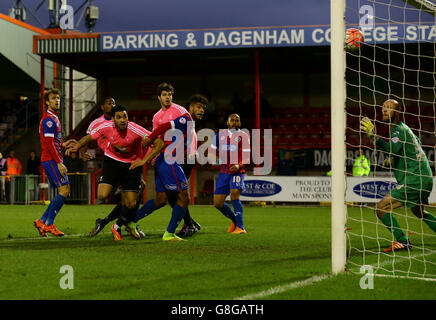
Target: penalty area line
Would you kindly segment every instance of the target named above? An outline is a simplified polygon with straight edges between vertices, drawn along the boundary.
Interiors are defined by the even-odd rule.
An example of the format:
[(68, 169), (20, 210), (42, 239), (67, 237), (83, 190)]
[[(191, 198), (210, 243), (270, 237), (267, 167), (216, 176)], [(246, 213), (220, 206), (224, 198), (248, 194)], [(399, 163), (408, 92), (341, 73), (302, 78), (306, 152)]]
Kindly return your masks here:
[[(261, 299), (268, 296), (299, 288), (313, 284), (330, 278), (335, 277), (340, 274), (325, 274), (323, 275), (318, 275), (304, 280), (293, 282), (288, 284), (275, 287), (256, 293), (246, 295), (239, 297), (233, 299), (235, 300), (248, 300)], [(435, 282), (436, 279), (432, 278), (413, 277), (407, 276), (399, 276), (383, 274), (379, 274), (375, 273), (374, 276), (378, 277), (393, 278), (407, 279), (420, 280)], [(416, 258), (431, 255), (435, 253), (434, 251), (427, 253), (407, 256), (405, 257), (399, 256), (395, 259), (401, 258), (405, 259), (409, 258)], [(391, 264), (393, 259), (390, 259), (379, 264), (374, 264), (370, 266), (376, 267)], [(352, 273), (352, 270), (348, 270)]]
[(256, 293), (234, 298), (234, 300), (246, 300), (261, 299), (267, 296), (284, 292), (289, 290), (296, 289), (301, 287), (308, 286), (321, 281), (325, 280), (334, 276), (333, 274), (326, 274), (322, 275), (319, 275), (303, 280), (290, 283), (285, 285), (279, 286), (263, 291)]

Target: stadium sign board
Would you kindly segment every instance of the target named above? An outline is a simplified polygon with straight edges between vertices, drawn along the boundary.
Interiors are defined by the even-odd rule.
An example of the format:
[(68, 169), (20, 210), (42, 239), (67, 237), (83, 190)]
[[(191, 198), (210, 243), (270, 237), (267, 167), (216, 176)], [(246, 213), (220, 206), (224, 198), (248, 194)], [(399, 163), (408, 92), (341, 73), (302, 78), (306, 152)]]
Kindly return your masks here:
[[(262, 177), (256, 176), (246, 176), (244, 181), (245, 185), (245, 191), (241, 193), (241, 201), (265, 201), (288, 202), (331, 202), (331, 177), (289, 176), (266, 176)], [(395, 179), (390, 177), (347, 177), (346, 201), (351, 202), (357, 202), (376, 203), (393, 189), (397, 186)], [(436, 190), (433, 190), (428, 201), (431, 203), (436, 203)], [(434, 184), (436, 184), (436, 178), (434, 178)]]
[[(315, 46), (325, 46), (330, 45), (330, 28), (326, 26), (310, 26), (286, 27), (260, 27), (238, 28), (228, 28), (197, 30), (179, 30), (124, 32), (100, 33), (100, 52), (126, 51), (138, 51), (204, 49), (235, 48), (270, 47)], [(380, 25), (373, 28), (362, 28), (365, 38), (365, 43), (379, 44), (388, 43), (393, 44), (407, 42), (436, 42), (436, 25), (424, 25), (404, 24), (391, 25)]]

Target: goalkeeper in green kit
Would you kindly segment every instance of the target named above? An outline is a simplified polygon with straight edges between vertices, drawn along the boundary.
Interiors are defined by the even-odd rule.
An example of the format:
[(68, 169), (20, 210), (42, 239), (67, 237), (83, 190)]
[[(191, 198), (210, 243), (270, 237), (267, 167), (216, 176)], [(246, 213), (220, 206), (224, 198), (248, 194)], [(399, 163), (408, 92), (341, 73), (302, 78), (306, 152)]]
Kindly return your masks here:
[(386, 252), (411, 249), (411, 242), (403, 232), (394, 216), (393, 217), (392, 211), (404, 205), (412, 210), (414, 215), (421, 219), (436, 233), (436, 217), (423, 209), (427, 202), (433, 186), (433, 181), (432, 172), (427, 157), (423, 151), (419, 140), (407, 125), (400, 120), (401, 107), (396, 100), (390, 99), (383, 103), (382, 111), (383, 121), (389, 123), (390, 129), (389, 143), (374, 134), (374, 124), (366, 117), (361, 120), (360, 125), (361, 130), (367, 133), (369, 137), (374, 143), (377, 149), (389, 154), (394, 173), (398, 186), (376, 204), (375, 212), (378, 217), (393, 235), (396, 239), (390, 247), (384, 250)]

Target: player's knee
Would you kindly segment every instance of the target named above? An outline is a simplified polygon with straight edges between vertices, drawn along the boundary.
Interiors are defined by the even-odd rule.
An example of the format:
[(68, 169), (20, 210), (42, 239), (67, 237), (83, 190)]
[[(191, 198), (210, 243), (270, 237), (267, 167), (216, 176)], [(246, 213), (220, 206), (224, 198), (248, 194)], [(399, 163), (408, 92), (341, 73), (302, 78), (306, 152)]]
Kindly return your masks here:
[(98, 193), (97, 196), (98, 200), (101, 201), (105, 201), (108, 195), (106, 193), (100, 192), (102, 193)]
[(214, 199), (214, 205), (216, 209), (220, 209), (223, 208), (224, 204), (224, 201), (222, 201), (219, 199)]
[(124, 204), (124, 206), (128, 208), (129, 209), (134, 209), (136, 205), (136, 201), (132, 200), (126, 200)]
[(382, 219), (382, 218), (388, 211), (385, 205), (381, 203), (377, 203), (375, 209), (375, 213), (378, 217), (378, 218)]
[(187, 191), (188, 190), (185, 190), (180, 192), (179, 191), (178, 196), (177, 203), (183, 207), (186, 208), (189, 204), (189, 197)]
[(154, 201), (157, 208), (164, 206), (167, 202), (167, 197), (165, 193), (158, 193)]
[(240, 197), (240, 192), (238, 191), (234, 191), (232, 190), (230, 194), (230, 197), (232, 201), (234, 200), (238, 200)]

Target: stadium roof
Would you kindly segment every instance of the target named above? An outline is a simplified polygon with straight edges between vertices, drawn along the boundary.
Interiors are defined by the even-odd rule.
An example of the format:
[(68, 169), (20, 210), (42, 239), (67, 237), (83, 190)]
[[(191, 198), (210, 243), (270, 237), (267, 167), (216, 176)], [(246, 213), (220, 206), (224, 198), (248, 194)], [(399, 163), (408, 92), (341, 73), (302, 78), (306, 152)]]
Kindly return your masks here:
[[(12, 69), (21, 71), (36, 82), (40, 82), (40, 66), (39, 62), (40, 58), (38, 55), (34, 54), (32, 44), (34, 35), (48, 35), (50, 34), (46, 31), (33, 26), (11, 18), (10, 17), (0, 13), (0, 55), (4, 57), (0, 60), (5, 64), (12, 64), (15, 66), (8, 66), (4, 65), (3, 69), (7, 70)], [(49, 62), (46, 65), (46, 76), (45, 80), (47, 84), (51, 84), (53, 80), (53, 67), (53, 63)], [(17, 73), (8, 73), (8, 78), (16, 77)], [(25, 77), (20, 76), (20, 80)]]

